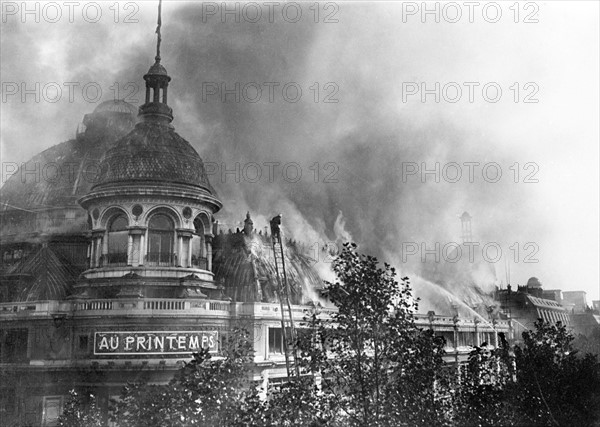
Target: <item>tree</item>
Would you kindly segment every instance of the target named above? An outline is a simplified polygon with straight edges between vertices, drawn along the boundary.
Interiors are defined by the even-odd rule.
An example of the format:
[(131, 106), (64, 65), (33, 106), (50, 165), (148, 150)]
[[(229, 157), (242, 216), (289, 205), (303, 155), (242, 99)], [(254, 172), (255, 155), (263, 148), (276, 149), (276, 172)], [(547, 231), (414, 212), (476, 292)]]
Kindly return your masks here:
[(453, 396), (453, 425), (468, 426), (501, 426), (518, 425), (518, 418), (515, 413), (514, 400), (510, 392), (514, 377), (514, 356), (504, 335), (500, 332), (499, 337), (500, 344), (498, 348), (490, 350), (485, 343), (480, 347), (475, 347), (471, 352), (466, 366), (454, 387)]
[(600, 357), (600, 326), (596, 326), (588, 336), (581, 334), (577, 335), (573, 342), (573, 346), (582, 353), (590, 353)]
[(85, 394), (79, 393), (72, 389), (69, 393), (70, 396), (64, 407), (63, 413), (59, 418), (57, 424), (60, 427), (79, 427), (83, 426), (90, 427), (102, 427), (106, 425), (103, 420), (102, 412), (98, 404), (96, 396), (92, 394)]
[(341, 425), (336, 414), (336, 409), (329, 406), (333, 401), (327, 398), (320, 392), (314, 377), (309, 375), (297, 378), (277, 386), (271, 386), (268, 390), (268, 399), (255, 408), (251, 422), (242, 425), (285, 427), (295, 426), (310, 427), (320, 427)]
[[(338, 310), (324, 312), (317, 307), (306, 315), (296, 341), (303, 376), (269, 388), (266, 401), (250, 380), (253, 357), (253, 346), (245, 331), (235, 330), (228, 335), (220, 357), (214, 358), (205, 350), (193, 355), (193, 359), (179, 370), (167, 385), (129, 384), (123, 389), (120, 400), (112, 403), (112, 419), (119, 427), (164, 426), (262, 426), (334, 426), (572, 426), (598, 425), (600, 418), (600, 366), (595, 355), (579, 355), (573, 346), (573, 337), (561, 323), (554, 325), (538, 320), (535, 331), (523, 332), (523, 344), (511, 348), (501, 333), (499, 348), (489, 349), (485, 343), (471, 352), (464, 374), (457, 376), (449, 371), (443, 360), (445, 341), (431, 330), (422, 330), (416, 326), (414, 314), (418, 303), (412, 296), (408, 277), (397, 281), (395, 269), (386, 263), (381, 267), (376, 258), (358, 253), (356, 244), (346, 244), (333, 265), (338, 281), (327, 284), (325, 294)], [(94, 396), (73, 394), (59, 425), (102, 426)]]
[(414, 319), (417, 303), (412, 296), (408, 279), (403, 277), (401, 285), (397, 282), (395, 269), (386, 263), (381, 269), (376, 258), (358, 253), (356, 244), (345, 244), (340, 256), (334, 260), (333, 269), (339, 279), (334, 283), (327, 283), (326, 295), (339, 310), (326, 319), (315, 312), (305, 320), (311, 333), (302, 335), (298, 343), (305, 369), (323, 378), (319, 400), (329, 402), (324, 406), (335, 412), (335, 419), (340, 425), (373, 426), (424, 425), (429, 426), (447, 424), (445, 402), (442, 398), (445, 381), (442, 375), (444, 341), (429, 331), (423, 331), (416, 327)]
[(600, 367), (596, 357), (590, 354), (580, 356), (572, 345), (573, 337), (559, 321), (555, 326), (540, 320), (535, 324), (536, 330), (523, 333), (524, 347), (515, 346), (515, 360), (517, 371), (516, 391), (520, 397), (516, 403), (523, 421), (532, 425), (547, 425), (582, 426), (591, 425), (600, 420)]
[(600, 368), (596, 356), (590, 354), (580, 355), (572, 346), (573, 337), (560, 322), (553, 325), (540, 320), (535, 323), (536, 330), (523, 332), (523, 345), (514, 347), (514, 356), (504, 338), (499, 349), (489, 351), (483, 348), (475, 348), (470, 356), (466, 375), (462, 376), (460, 385), (456, 388), (453, 403), (455, 424), (469, 426), (587, 426), (596, 425), (600, 419)]
[(227, 338), (219, 360), (214, 360), (208, 350), (204, 349), (194, 354), (192, 360), (183, 366), (167, 385), (129, 384), (124, 388), (118, 401), (113, 402), (111, 419), (120, 427), (163, 426), (173, 427), (178, 426), (228, 426), (237, 424), (240, 417), (246, 417), (245, 400), (256, 400), (257, 390), (249, 385), (249, 367), (253, 359), (253, 348), (246, 331), (235, 329)]

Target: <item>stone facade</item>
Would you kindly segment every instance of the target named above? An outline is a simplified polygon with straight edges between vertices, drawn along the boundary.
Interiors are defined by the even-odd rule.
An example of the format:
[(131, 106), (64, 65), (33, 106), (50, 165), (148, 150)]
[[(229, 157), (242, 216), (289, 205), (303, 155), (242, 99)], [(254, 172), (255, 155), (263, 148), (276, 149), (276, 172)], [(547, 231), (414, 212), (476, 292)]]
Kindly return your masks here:
[[(242, 232), (220, 231), (215, 218), (222, 204), (208, 180), (200, 157), (188, 142), (176, 133), (171, 123), (173, 111), (167, 104), (167, 89), (170, 78), (158, 59), (146, 75), (146, 103), (140, 107), (137, 119), (132, 106), (122, 101), (103, 103), (85, 117), (74, 139), (46, 150), (22, 166), (1, 189), (3, 204), (0, 210), (1, 247), (0, 284), (0, 418), (4, 425), (53, 425), (71, 388), (92, 389), (106, 409), (110, 397), (116, 396), (127, 381), (166, 382), (199, 346), (219, 354), (219, 342), (236, 326), (250, 331), (255, 351), (254, 381), (265, 383), (287, 375), (282, 345), (281, 315), (270, 235), (255, 232), (249, 213)], [(459, 363), (465, 360), (471, 345), (497, 344), (497, 331), (510, 332), (509, 321), (483, 322), (432, 313), (418, 317), (419, 326), (432, 328), (448, 340), (448, 362)], [(300, 324), (306, 310), (318, 303), (322, 282), (307, 256), (295, 242), (284, 238), (285, 258), (291, 290), (291, 309), (295, 323)], [(51, 164), (61, 175), (51, 181), (43, 172)]]

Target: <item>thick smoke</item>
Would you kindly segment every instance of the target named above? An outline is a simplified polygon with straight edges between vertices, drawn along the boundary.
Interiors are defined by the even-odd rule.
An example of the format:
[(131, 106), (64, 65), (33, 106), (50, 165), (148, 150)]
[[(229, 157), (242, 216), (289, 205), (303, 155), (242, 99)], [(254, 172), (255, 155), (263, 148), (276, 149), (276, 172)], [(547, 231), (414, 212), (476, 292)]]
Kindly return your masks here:
[[(165, 29), (165, 61), (174, 78), (174, 99), (184, 101), (186, 106), (174, 104), (179, 131), (193, 142), (205, 160), (216, 162), (216, 171), (210, 178), (226, 203), (221, 221), (234, 224), (242, 220), (245, 209), (268, 216), (283, 212), (285, 225), (295, 237), (310, 244), (328, 241), (341, 243), (340, 228), (346, 240), (351, 235), (364, 251), (385, 258), (388, 252), (411, 274), (419, 271), (420, 257), (416, 255), (404, 263), (400, 253), (403, 242), (414, 242), (432, 248), (436, 243), (457, 242), (460, 212), (468, 208), (476, 217), (475, 230), (482, 241), (516, 238), (526, 230), (542, 233), (547, 225), (540, 221), (519, 225), (512, 216), (527, 211), (529, 215), (536, 215), (536, 206), (528, 201), (529, 193), (510, 186), (507, 179), (493, 185), (479, 178), (470, 184), (466, 177), (460, 183), (437, 182), (430, 176), (424, 184), (420, 174), (402, 179), (403, 162), (426, 163), (430, 169), (437, 163), (494, 161), (507, 167), (517, 159), (506, 150), (499, 150), (492, 137), (472, 134), (470, 127), (454, 122), (450, 116), (418, 106), (412, 111), (400, 102), (400, 83), (412, 79), (411, 49), (403, 48), (407, 59), (394, 58), (386, 50), (387, 36), (374, 28), (385, 19), (382, 13), (360, 6), (344, 9), (344, 24), (318, 26), (309, 20), (291, 24), (279, 19), (274, 23), (229, 25), (213, 20), (201, 25), (201, 9), (190, 5), (175, 11), (174, 20), (177, 24)], [(276, 82), (282, 86), (287, 82), (297, 82), (303, 89), (303, 98), (296, 103), (287, 102), (277, 95), (271, 104), (264, 94), (258, 103), (236, 102), (231, 94), (224, 103), (218, 94), (203, 100), (199, 93), (206, 82), (224, 83), (229, 90), (236, 84)], [(315, 81), (322, 87), (332, 81), (339, 87), (338, 103), (315, 103), (308, 88)], [(374, 21), (368, 32), (352, 33), (353, 25), (366, 25), (362, 11)], [(282, 166), (293, 162), (301, 168), (302, 178), (295, 183), (296, 170), (288, 169), (285, 176)], [(244, 167), (252, 163), (262, 165), (262, 178), (253, 183), (256, 168)], [(272, 183), (265, 162), (276, 162)], [(508, 198), (512, 212), (498, 213)], [(425, 49), (432, 40), (425, 39), (420, 47)], [(239, 163), (239, 183), (234, 172)], [(255, 220), (257, 227), (268, 223)]]
[[(559, 237), (552, 234), (552, 210), (542, 201), (540, 186), (515, 184), (508, 166), (534, 161), (540, 165), (539, 180), (548, 179), (547, 171), (553, 161), (525, 147), (543, 138), (529, 130), (517, 138), (507, 128), (519, 127), (522, 116), (541, 123), (539, 110), (513, 110), (525, 107), (512, 105), (409, 103), (402, 103), (402, 82), (462, 81), (500, 81), (506, 89), (513, 82), (548, 74), (538, 58), (528, 59), (514, 50), (531, 29), (497, 27), (403, 24), (398, 6), (341, 3), (337, 24), (315, 23), (311, 17), (292, 24), (275, 15), (275, 22), (237, 23), (214, 17), (203, 22), (202, 10), (197, 3), (164, 3), (162, 61), (173, 79), (168, 93), (178, 133), (192, 143), (207, 164), (212, 182), (225, 206), (218, 216), (223, 229), (241, 227), (246, 211), (251, 211), (256, 228), (263, 229), (271, 217), (282, 212), (286, 232), (309, 245), (353, 239), (362, 250), (391, 262), (410, 275), (421, 270), (420, 253), (404, 260), (403, 243), (412, 242), (431, 250), (436, 243), (459, 242), (460, 224), (458, 217), (465, 209), (472, 214), (475, 240), (500, 243), (506, 254), (495, 266), (499, 277), (504, 280), (504, 261), (511, 245), (518, 241), (522, 261), (525, 242), (535, 242), (540, 249), (538, 264), (514, 265), (513, 271), (522, 284), (531, 275), (542, 276), (551, 287), (566, 287), (557, 273), (555, 248)], [(60, 30), (52, 25), (29, 36), (22, 26), (13, 25), (23, 39), (8, 47), (14, 55), (34, 38), (52, 37), (56, 52), (34, 52), (37, 58), (47, 58), (32, 72), (23, 64), (7, 74), (20, 73), (42, 80), (45, 62), (66, 81), (139, 82), (154, 57), (154, 8), (141, 4), (140, 23), (130, 27), (75, 25)], [(403, 178), (403, 165), (409, 162), (432, 169), (436, 163), (497, 162), (505, 174), (498, 183), (485, 182), (479, 169), (473, 183), (469, 182), (466, 167), (459, 183), (438, 182), (430, 175), (423, 184), (420, 174)], [(27, 124), (36, 117), (59, 125), (49, 133), (69, 137), (76, 124), (67, 119), (81, 116), (81, 106), (57, 104), (41, 106), (17, 106), (10, 111), (11, 121), (20, 113)], [(219, 95), (202, 96), (207, 83), (234, 89), (235, 84), (257, 83), (264, 90), (258, 102), (237, 101), (230, 94), (224, 103)], [(302, 99), (294, 103), (282, 99), (281, 86), (292, 81), (302, 88)], [(2, 136), (10, 149), (23, 134), (15, 126), (7, 126)], [(323, 103), (327, 83), (335, 83), (337, 103)], [(269, 102), (265, 81), (279, 83), (273, 102)], [(314, 83), (320, 89), (318, 102), (314, 103)], [(283, 173), (282, 167), (293, 163), (297, 165)], [(256, 179), (256, 164), (261, 166), (260, 179)], [(87, 34), (81, 42), (73, 35)], [(37, 145), (29, 150), (33, 154), (41, 147)], [(59, 141), (44, 141), (45, 147)], [(294, 183), (299, 169), (303, 175)], [(515, 61), (503, 60), (507, 54)]]

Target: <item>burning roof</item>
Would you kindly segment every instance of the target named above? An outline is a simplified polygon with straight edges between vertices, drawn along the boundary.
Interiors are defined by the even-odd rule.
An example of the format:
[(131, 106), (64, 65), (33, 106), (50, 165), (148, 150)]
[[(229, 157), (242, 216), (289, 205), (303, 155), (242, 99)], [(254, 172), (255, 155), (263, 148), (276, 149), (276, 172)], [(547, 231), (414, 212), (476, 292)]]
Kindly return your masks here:
[[(240, 231), (234, 233), (230, 232), (216, 235), (214, 242), (214, 254), (213, 269), (216, 281), (225, 285), (225, 294), (235, 301), (278, 302), (277, 291), (278, 283), (273, 248), (271, 244), (271, 236), (253, 231), (248, 232)], [(303, 252), (301, 246), (292, 240), (283, 240), (284, 255), (287, 277), (290, 288), (290, 303), (295, 304), (304, 304), (318, 299), (317, 291), (323, 287), (323, 282), (314, 268), (314, 260)]]

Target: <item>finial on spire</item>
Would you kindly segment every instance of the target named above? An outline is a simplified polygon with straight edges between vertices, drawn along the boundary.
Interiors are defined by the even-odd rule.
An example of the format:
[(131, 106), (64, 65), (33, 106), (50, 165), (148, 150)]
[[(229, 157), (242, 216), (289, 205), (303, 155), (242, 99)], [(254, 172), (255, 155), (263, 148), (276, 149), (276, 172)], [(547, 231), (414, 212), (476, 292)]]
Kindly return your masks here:
[(158, 11), (158, 16), (156, 32), (157, 36), (157, 53), (155, 58), (156, 62), (160, 62), (161, 58), (160, 55), (161, 33), (161, 24), (162, 26), (161, 18), (161, 14), (162, 0), (159, 0)]
[(164, 123), (170, 123), (173, 119), (172, 110), (167, 104), (167, 99), (168, 85), (171, 78), (167, 73), (165, 67), (160, 64), (161, 25), (162, 25), (161, 17), (162, 1), (159, 0), (157, 28), (156, 27), (157, 41), (157, 51), (155, 59), (156, 61), (144, 76), (146, 83), (146, 93), (145, 102), (140, 108), (140, 115), (146, 120), (158, 121)]

